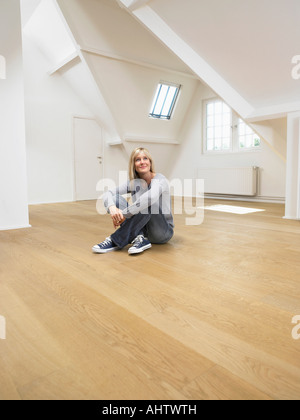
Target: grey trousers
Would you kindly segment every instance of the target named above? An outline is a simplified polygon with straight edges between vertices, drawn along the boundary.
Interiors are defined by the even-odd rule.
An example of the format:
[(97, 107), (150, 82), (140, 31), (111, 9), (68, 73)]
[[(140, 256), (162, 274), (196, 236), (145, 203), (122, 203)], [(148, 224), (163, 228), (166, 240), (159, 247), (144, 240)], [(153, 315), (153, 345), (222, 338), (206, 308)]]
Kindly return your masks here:
[[(158, 214), (151, 214), (150, 208), (148, 214), (139, 213), (124, 221), (118, 230), (111, 235), (112, 240), (119, 248), (123, 248), (132, 242), (137, 236), (141, 234), (148, 238), (151, 243), (156, 244), (165, 244), (173, 237), (174, 233), (173, 229), (167, 221), (164, 215), (160, 213)], [(114, 196), (115, 204), (121, 211), (128, 207), (128, 203), (123, 196)]]

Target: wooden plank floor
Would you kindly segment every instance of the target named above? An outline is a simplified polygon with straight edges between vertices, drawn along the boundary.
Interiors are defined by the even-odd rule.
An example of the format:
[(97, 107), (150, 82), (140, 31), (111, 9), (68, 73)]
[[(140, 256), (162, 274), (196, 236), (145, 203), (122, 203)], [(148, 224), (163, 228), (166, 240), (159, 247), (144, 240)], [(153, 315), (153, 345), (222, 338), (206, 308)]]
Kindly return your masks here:
[(93, 255), (90, 247), (112, 233), (109, 217), (97, 215), (94, 201), (30, 206), (31, 229), (0, 232), (0, 314), (6, 318), (6, 340), (0, 340), (0, 399), (23, 400), (54, 399), (121, 399), (125, 400), (144, 399), (199, 400), (204, 399), (265, 400), (300, 399), (300, 340), (292, 339), (292, 318), (300, 313), (300, 222), (283, 220), (284, 206), (277, 204), (222, 202), (206, 200), (206, 205), (227, 204), (261, 208), (265, 212), (243, 215), (206, 211), (203, 224), (193, 227), (185, 225), (185, 215), (175, 215), (176, 235), (168, 245), (154, 247), (142, 255), (130, 257), (125, 250), (105, 255)]

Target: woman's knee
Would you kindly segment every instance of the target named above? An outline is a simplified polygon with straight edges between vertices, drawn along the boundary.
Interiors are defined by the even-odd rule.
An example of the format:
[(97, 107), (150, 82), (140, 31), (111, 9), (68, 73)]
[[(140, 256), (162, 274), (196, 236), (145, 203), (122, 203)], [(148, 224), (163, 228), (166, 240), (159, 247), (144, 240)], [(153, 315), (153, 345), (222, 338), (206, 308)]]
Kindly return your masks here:
[(154, 234), (154, 235), (150, 233), (148, 236), (149, 241), (153, 244), (165, 244), (169, 242), (172, 238), (174, 234), (173, 232), (169, 232), (166, 234)]

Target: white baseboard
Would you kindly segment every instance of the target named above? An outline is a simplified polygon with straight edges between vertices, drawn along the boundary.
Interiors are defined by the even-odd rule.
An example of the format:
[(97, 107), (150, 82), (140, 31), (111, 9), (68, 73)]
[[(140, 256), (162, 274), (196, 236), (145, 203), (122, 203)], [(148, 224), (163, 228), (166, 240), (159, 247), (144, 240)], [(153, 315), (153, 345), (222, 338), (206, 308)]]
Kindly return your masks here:
[(238, 196), (210, 195), (206, 195), (206, 193), (204, 199), (215, 199), (233, 201), (254, 202), (270, 203), (279, 204), (285, 204), (285, 197), (275, 197), (257, 196), (253, 197), (247, 196)]
[(0, 227), (0, 231), (2, 231), (17, 230), (30, 228), (33, 226), (29, 225), (24, 225), (19, 226), (12, 226), (4, 227)]
[(59, 204), (72, 203), (77, 201), (75, 200), (68, 200), (66, 201), (50, 201), (34, 202), (29, 202), (29, 204), (27, 205), (32, 206), (44, 205), (51, 204)]
[[(285, 204), (285, 197), (277, 197), (255, 196), (240, 196), (220, 195), (204, 194), (204, 199), (224, 200), (231, 201), (253, 202), (269, 203), (280, 204)], [(185, 197), (177, 195), (173, 195), (174, 198), (179, 198), (183, 199)], [(195, 198), (197, 197), (193, 197), (191, 198)]]

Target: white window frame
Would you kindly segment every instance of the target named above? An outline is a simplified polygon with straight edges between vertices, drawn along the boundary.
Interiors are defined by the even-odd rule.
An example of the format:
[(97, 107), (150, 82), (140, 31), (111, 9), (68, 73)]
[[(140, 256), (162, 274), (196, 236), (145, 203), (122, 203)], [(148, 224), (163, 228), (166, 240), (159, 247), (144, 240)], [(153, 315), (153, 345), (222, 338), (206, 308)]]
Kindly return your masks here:
[[(153, 98), (151, 106), (149, 113), (149, 118), (154, 119), (168, 121), (170, 121), (174, 113), (175, 108), (178, 101), (179, 95), (180, 95), (181, 85), (173, 83), (162, 81), (160, 81), (157, 86), (154, 97)], [(175, 94), (173, 97), (172, 102), (170, 106), (168, 115), (162, 114), (163, 113), (158, 114), (154, 114), (156, 103), (159, 97), (159, 90), (160, 86), (163, 86), (174, 87), (177, 89)], [(162, 112), (163, 110), (163, 105), (161, 110)]]
[[(237, 119), (234, 121), (233, 127), (236, 132), (237, 141), (238, 147), (240, 152), (259, 150), (261, 147), (261, 139), (247, 123), (241, 118), (235, 115), (236, 116), (233, 117)], [(249, 141), (251, 137), (251, 139), (252, 145), (243, 147), (241, 145), (241, 138), (239, 137), (245, 137), (245, 142)], [(240, 131), (240, 127), (241, 123), (244, 126), (245, 132), (244, 134), (240, 136), (239, 129)], [(255, 138), (259, 138), (260, 143), (258, 146), (254, 146)]]
[(230, 108), (231, 117), (230, 141), (230, 145), (228, 149), (208, 150), (207, 147), (208, 141), (207, 134), (208, 130), (207, 123), (208, 120), (207, 115), (207, 105), (213, 103), (219, 102), (226, 103), (221, 99), (217, 97), (203, 101), (203, 145), (202, 149), (204, 154), (211, 154), (215, 155), (220, 154), (237, 153), (241, 153), (257, 151), (261, 150), (262, 139), (257, 135), (260, 139), (260, 146), (244, 147), (240, 147), (239, 128), (239, 124), (241, 120), (252, 132), (252, 135), (256, 135), (252, 128), (245, 122)]
[(229, 107), (230, 113), (230, 120), (231, 128), (229, 134), (229, 148), (223, 149), (219, 149), (209, 150), (207, 149), (207, 145), (208, 141), (207, 134), (209, 128), (207, 125), (208, 118), (207, 117), (207, 106), (211, 104), (219, 103), (219, 102), (223, 104), (225, 102), (218, 98), (213, 98), (208, 100), (204, 101), (203, 114), (204, 118), (203, 119), (203, 148), (205, 153), (219, 154), (232, 152), (232, 144), (233, 146), (232, 137), (232, 111)]

